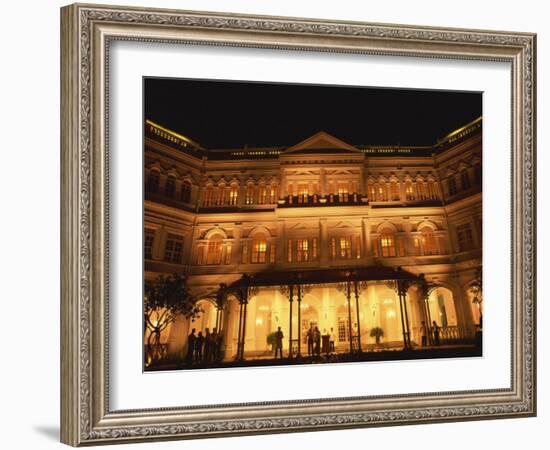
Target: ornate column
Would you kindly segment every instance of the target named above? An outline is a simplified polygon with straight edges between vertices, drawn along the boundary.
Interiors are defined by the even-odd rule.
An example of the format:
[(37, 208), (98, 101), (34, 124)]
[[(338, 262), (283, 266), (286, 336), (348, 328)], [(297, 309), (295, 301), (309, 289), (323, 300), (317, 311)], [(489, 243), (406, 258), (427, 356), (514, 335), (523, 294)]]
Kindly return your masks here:
[(360, 315), (359, 306), (359, 298), (360, 288), (359, 283), (356, 279), (354, 282), (354, 289), (356, 304), (356, 316), (357, 320), (358, 338), (358, 352), (360, 353), (362, 352), (361, 339)]
[(288, 294), (289, 304), (289, 344), (288, 357), (292, 359), (292, 330), (293, 308), (293, 303), (294, 289), (293, 285), (289, 285), (287, 289), (289, 290), (285, 289), (285, 293)]
[[(348, 279), (345, 283), (346, 294), (348, 306), (348, 318), (349, 336), (350, 350), (350, 354), (353, 353), (353, 331), (352, 327), (351, 310), (351, 281)], [(349, 273), (348, 276), (349, 278)]]
[(320, 233), (320, 240), (319, 244), (320, 254), (320, 267), (329, 267), (329, 259), (330, 249), (329, 245), (328, 236), (327, 219), (322, 217), (319, 221)]
[(297, 285), (297, 296), (298, 318), (298, 327), (297, 332), (298, 336), (297, 357), (300, 358), (301, 356), (301, 330), (302, 326), (301, 321), (301, 312), (302, 290), (302, 286), (299, 282)]
[(409, 324), (407, 307), (406, 302), (406, 291), (409, 284), (404, 280), (396, 279), (395, 284), (399, 301), (403, 338), (404, 346), (404, 350), (408, 350), (411, 346), (410, 341), (410, 331)]
[(364, 246), (364, 258), (366, 265), (372, 265), (373, 263), (372, 243), (370, 230), (370, 226), (369, 219), (365, 216), (362, 220), (362, 231)]

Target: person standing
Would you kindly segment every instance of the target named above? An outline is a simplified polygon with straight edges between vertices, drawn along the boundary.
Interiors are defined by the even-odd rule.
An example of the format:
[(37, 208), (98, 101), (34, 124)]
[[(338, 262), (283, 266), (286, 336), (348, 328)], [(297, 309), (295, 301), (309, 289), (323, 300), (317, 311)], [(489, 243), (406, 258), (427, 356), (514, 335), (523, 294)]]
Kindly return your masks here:
[(210, 357), (210, 361), (208, 362), (215, 362), (217, 359), (217, 342), (218, 338), (217, 333), (217, 329), (218, 328), (214, 327), (211, 334), (211, 342)]
[(313, 352), (314, 335), (313, 324), (310, 324), (310, 327), (307, 333), (307, 334), (308, 356), (312, 356)]
[(320, 356), (320, 351), (321, 335), (320, 330), (317, 328), (319, 327), (315, 327), (313, 335), (314, 335), (314, 352), (316, 356)]
[(275, 333), (275, 357), (276, 359), (279, 352), (281, 360), (283, 357), (283, 340), (284, 336), (280, 326), (279, 326), (277, 331)]
[(187, 340), (187, 344), (186, 365), (191, 366), (193, 362), (193, 358), (195, 347), (196, 336), (195, 335), (195, 328), (193, 328), (188, 336)]
[(423, 322), (422, 320), (420, 328), (421, 339), (421, 343), (422, 347), (425, 347), (427, 344), (427, 328), (424, 320)]
[(195, 353), (194, 358), (197, 363), (201, 363), (203, 355), (204, 337), (202, 333), (203, 332), (199, 332), (197, 337), (195, 341)]
[(439, 346), (440, 344), (440, 328), (437, 324), (435, 320), (434, 320), (432, 324), (433, 325), (434, 341), (434, 345)]
[(329, 345), (329, 351), (330, 353), (334, 353), (335, 351), (335, 334), (333, 329), (331, 326), (330, 330)]

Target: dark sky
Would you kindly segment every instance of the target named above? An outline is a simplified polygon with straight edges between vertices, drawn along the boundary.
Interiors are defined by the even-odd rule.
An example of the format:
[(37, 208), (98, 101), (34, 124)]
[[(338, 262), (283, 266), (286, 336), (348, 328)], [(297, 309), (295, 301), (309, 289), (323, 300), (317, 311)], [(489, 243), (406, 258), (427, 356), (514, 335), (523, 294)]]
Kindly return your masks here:
[(480, 93), (425, 90), (391, 89), (310, 85), (146, 78), (144, 82), (144, 113), (146, 118), (195, 140), (206, 148), (233, 148), (245, 146), (286, 146), (293, 145), (319, 131), (323, 130), (351, 144), (384, 145), (432, 145), (443, 136), (482, 115), (482, 97)]

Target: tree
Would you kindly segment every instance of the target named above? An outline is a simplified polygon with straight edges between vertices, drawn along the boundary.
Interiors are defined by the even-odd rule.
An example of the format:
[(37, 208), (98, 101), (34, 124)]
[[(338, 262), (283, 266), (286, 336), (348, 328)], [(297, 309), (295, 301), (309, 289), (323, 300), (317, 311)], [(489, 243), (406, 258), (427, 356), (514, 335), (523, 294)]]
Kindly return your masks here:
[(145, 327), (144, 332), (146, 336), (149, 331), (147, 342), (151, 358), (156, 360), (161, 356), (160, 349), (161, 334), (169, 325), (175, 321), (178, 315), (182, 315), (187, 318), (195, 318), (201, 311), (200, 307), (196, 305), (196, 300), (190, 293), (187, 284), (187, 279), (178, 274), (168, 275), (159, 275), (155, 281), (146, 281), (144, 288), (144, 321)]

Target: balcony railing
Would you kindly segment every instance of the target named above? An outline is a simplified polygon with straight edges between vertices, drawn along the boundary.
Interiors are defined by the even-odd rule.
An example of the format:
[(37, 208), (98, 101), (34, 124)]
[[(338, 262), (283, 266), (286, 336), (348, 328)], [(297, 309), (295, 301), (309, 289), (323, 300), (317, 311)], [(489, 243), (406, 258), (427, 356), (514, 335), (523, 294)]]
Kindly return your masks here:
[(351, 193), (342, 195), (334, 194), (330, 194), (323, 196), (316, 194), (310, 195), (302, 194), (304, 195), (286, 196), (278, 201), (278, 208), (293, 207), (310, 207), (333, 206), (344, 206), (365, 205), (369, 203), (367, 197), (358, 193)]

